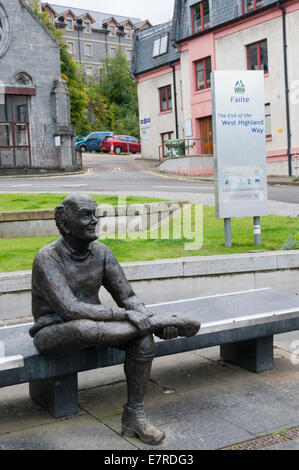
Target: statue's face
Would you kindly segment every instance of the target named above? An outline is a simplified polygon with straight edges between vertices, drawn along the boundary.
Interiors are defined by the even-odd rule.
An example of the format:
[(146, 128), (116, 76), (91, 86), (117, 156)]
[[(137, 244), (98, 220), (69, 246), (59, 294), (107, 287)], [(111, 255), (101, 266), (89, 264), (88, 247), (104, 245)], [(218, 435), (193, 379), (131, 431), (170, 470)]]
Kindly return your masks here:
[(68, 224), (71, 236), (80, 240), (92, 241), (97, 239), (96, 231), (96, 227), (99, 219), (96, 215), (97, 205), (95, 201), (91, 198), (87, 198), (77, 201), (73, 201), (71, 205), (71, 212)]

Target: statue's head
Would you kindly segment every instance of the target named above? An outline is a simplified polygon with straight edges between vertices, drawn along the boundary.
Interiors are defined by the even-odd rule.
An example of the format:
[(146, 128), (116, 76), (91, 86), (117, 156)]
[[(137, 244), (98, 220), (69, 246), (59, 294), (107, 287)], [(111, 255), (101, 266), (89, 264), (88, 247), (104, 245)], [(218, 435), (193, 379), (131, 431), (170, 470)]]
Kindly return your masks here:
[(96, 228), (99, 219), (96, 215), (97, 205), (96, 201), (91, 197), (82, 193), (73, 193), (64, 199), (64, 201), (54, 209), (55, 220), (59, 231), (63, 237), (74, 238), (78, 240), (90, 242), (97, 239)]

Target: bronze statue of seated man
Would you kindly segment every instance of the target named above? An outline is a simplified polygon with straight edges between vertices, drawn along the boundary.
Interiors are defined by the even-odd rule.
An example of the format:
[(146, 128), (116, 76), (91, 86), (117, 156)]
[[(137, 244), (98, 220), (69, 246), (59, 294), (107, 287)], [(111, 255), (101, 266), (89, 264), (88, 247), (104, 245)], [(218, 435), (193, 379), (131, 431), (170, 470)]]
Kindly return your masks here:
[[(94, 199), (87, 195), (76, 193), (67, 197), (55, 210), (55, 220), (62, 237), (39, 251), (34, 260), (32, 275), (32, 309), (34, 324), (30, 330), (30, 334), (34, 339), (34, 343), (39, 352), (49, 357), (62, 357), (74, 354), (82, 348), (108, 346), (117, 347), (126, 350), (126, 358), (124, 366), (128, 394), (122, 418), (122, 433), (127, 436), (138, 435), (143, 442), (153, 445), (164, 439), (165, 434), (147, 421), (144, 412), (144, 397), (155, 351), (153, 333), (163, 339), (170, 339), (179, 336), (194, 336), (201, 326), (196, 321), (171, 315), (153, 315), (136, 296), (116, 258), (108, 247), (97, 241), (96, 228), (98, 221), (96, 213), (97, 205)], [(100, 305), (99, 290), (102, 285), (112, 296), (118, 306), (112, 307)]]

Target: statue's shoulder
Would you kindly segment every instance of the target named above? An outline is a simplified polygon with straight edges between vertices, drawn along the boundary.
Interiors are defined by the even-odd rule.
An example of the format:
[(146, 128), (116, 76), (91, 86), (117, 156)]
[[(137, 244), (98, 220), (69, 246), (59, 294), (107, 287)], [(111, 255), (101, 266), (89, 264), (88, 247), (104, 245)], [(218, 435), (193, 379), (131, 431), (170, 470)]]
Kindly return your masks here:
[(40, 249), (37, 253), (34, 260), (34, 264), (37, 265), (41, 263), (44, 263), (47, 259), (51, 258), (56, 257), (58, 256), (57, 251), (57, 247), (60, 241), (61, 240), (57, 240), (53, 242)]
[(102, 256), (112, 252), (111, 251), (110, 248), (103, 243), (100, 242), (96, 240), (90, 244), (90, 248), (91, 250), (94, 254), (98, 254)]

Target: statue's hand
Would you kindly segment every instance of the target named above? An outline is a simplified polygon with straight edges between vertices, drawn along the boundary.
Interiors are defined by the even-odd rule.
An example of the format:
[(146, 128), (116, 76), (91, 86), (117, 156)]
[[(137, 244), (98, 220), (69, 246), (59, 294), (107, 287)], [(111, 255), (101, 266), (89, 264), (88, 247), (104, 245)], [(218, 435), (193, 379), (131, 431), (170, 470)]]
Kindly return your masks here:
[(132, 310), (128, 310), (127, 312), (126, 310), (126, 319), (136, 326), (136, 328), (142, 331), (149, 331), (152, 327), (151, 323), (149, 319), (152, 315), (152, 313), (148, 311), (144, 312), (141, 312)]
[(179, 335), (178, 328), (173, 326), (171, 326), (165, 328), (159, 332), (157, 333), (155, 333), (155, 335), (164, 340), (172, 339), (178, 337)]

